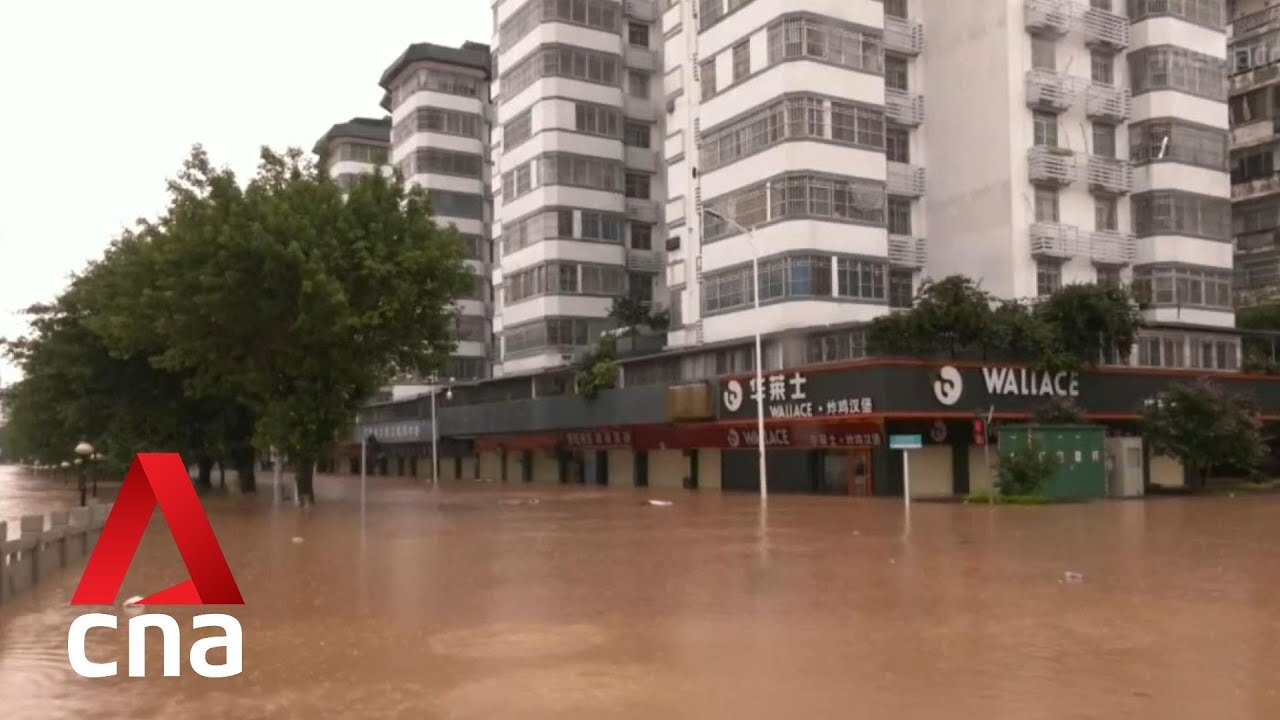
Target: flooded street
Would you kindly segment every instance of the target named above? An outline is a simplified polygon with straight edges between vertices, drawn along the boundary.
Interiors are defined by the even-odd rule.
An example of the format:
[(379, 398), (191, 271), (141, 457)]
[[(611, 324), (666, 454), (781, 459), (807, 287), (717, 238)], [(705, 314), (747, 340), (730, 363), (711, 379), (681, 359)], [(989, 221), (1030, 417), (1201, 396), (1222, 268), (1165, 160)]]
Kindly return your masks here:
[[(68, 606), (79, 572), (67, 572), (0, 608), (0, 716), (7, 718), (579, 718), (976, 718), (1003, 720), (1054, 718), (1280, 718), (1275, 667), (1280, 664), (1280, 522), (1280, 497), (1183, 499), (1039, 507), (980, 507), (917, 503), (906, 522), (900, 501), (772, 496), (765, 515), (756, 496), (503, 485), (446, 486), (434, 494), (394, 478), (371, 483), (369, 511), (362, 523), (354, 484), (322, 479), (320, 505), (310, 512), (271, 507), (269, 487), (260, 499), (212, 496), (206, 507), (247, 603), (231, 610), (244, 627), (244, 673), (226, 681), (199, 678), (187, 666), (192, 608), (166, 607), (183, 628), (183, 678), (161, 678), (158, 633), (151, 640), (147, 679), (81, 680), (67, 666), (66, 635), (71, 619), (88, 609)], [(120, 598), (157, 591), (186, 577), (165, 527), (153, 521)], [(90, 633), (89, 658), (126, 662), (126, 631)], [(673, 499), (672, 507), (650, 507), (648, 497)], [(1067, 570), (1084, 575), (1080, 583), (1063, 582)]]

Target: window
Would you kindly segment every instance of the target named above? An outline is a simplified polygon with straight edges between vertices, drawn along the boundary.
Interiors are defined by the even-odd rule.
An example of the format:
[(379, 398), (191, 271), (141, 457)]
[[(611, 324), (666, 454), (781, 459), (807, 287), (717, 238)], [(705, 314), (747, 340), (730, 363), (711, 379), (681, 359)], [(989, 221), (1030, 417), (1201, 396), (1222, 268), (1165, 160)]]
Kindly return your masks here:
[(610, 242), (621, 243), (623, 239), (623, 233), (624, 223), (621, 217), (606, 213), (585, 210), (581, 212), (582, 226), (580, 237), (582, 239)]
[[(747, 187), (707, 201), (707, 205), (732, 219), (743, 227), (750, 228), (769, 222), (793, 218), (818, 218), (884, 227), (886, 197), (883, 183), (860, 178), (804, 174), (784, 175), (772, 181)], [(727, 223), (708, 217), (704, 227), (705, 236), (708, 242), (737, 234), (737, 230)], [(766, 186), (773, 188), (766, 196)]]
[(885, 55), (885, 88), (905, 91), (909, 89), (908, 63), (906, 59), (895, 55)]
[(1223, 101), (1227, 100), (1227, 74), (1224, 60), (1172, 45), (1143, 47), (1128, 54), (1132, 95), (1161, 90), (1174, 90), (1215, 100)]
[(573, 210), (563, 209), (556, 211), (556, 236), (563, 238), (574, 238), (574, 215)]
[(883, 46), (880, 36), (816, 17), (805, 16), (801, 17), (786, 17), (769, 26), (767, 40), (769, 65), (791, 59), (812, 58), (848, 68), (878, 74), (883, 72)]
[[(856, 329), (834, 333), (826, 333), (809, 336), (806, 342), (806, 362), (812, 364), (838, 362), (867, 357), (867, 341), (865, 328), (854, 328)], [(732, 372), (751, 371), (753, 367), (735, 368)], [(745, 359), (750, 360), (752, 356), (748, 355)]]
[(1100, 123), (1094, 123), (1092, 126), (1093, 142), (1093, 155), (1110, 158), (1116, 158), (1116, 127), (1112, 125)]
[(531, 136), (531, 110), (526, 110), (504, 126), (503, 137), (503, 149), (509, 150), (527, 141)]
[(1216, 29), (1224, 29), (1224, 14), (1223, 0), (1128, 0), (1129, 20), (1134, 23), (1150, 17), (1169, 16), (1179, 17), (1189, 22)]
[(503, 174), (503, 199), (507, 201), (513, 200), (529, 192), (533, 187), (532, 161), (523, 164), (511, 171)]
[(733, 82), (737, 83), (746, 78), (750, 73), (750, 50), (749, 41), (743, 41), (732, 47), (732, 72)]
[(624, 144), (631, 147), (646, 149), (651, 148), (651, 128), (648, 124), (630, 121), (626, 121), (624, 127)]
[(887, 266), (876, 261), (848, 258), (837, 258), (837, 296), (873, 300), (886, 300), (886, 280)]
[(715, 58), (710, 59), (700, 64), (700, 86), (701, 96), (704, 100), (714, 96), (716, 89), (716, 69)]
[(1051, 39), (1033, 36), (1031, 40), (1032, 64), (1033, 69), (1052, 71), (1056, 70), (1056, 46), (1055, 41)]
[(614, 138), (620, 137), (622, 122), (621, 114), (617, 109), (607, 106), (583, 102), (575, 102), (575, 128), (578, 132)]
[(887, 202), (887, 220), (888, 232), (891, 234), (908, 236), (912, 235), (911, 202), (909, 198), (894, 196), (889, 196)]
[(1090, 0), (1090, 8), (1104, 10), (1110, 12), (1112, 8), (1112, 0)]
[(1232, 310), (1232, 270), (1189, 265), (1153, 264), (1142, 266), (1135, 266), (1133, 274), (1133, 286), (1138, 296), (1157, 306), (1196, 306), (1221, 310)]
[(476, 154), (446, 150), (437, 148), (420, 149), (415, 152), (415, 172), (419, 174), (436, 174), (475, 178), (480, 178), (482, 174), (483, 160), (481, 156)]
[(554, 317), (506, 328), (501, 335), (504, 359), (538, 352), (548, 348), (577, 347), (586, 347), (604, 332), (613, 328), (615, 324), (610, 320), (595, 318), (561, 317)]
[(624, 193), (626, 197), (648, 200), (651, 195), (651, 178), (648, 174), (631, 173), (627, 173), (625, 177), (625, 186)]
[(628, 72), (628, 92), (630, 96), (637, 98), (648, 98), (650, 95), (650, 73), (646, 71), (631, 69)]
[(433, 214), (438, 217), (452, 217), (466, 219), (484, 219), (484, 200), (481, 195), (432, 189), (430, 192)]
[(1055, 115), (1042, 112), (1033, 112), (1034, 137), (1035, 146), (1058, 147), (1058, 121)]
[(1275, 170), (1274, 155), (1271, 148), (1259, 151), (1244, 153), (1235, 157), (1232, 164), (1231, 173), (1231, 183), (1236, 184), (1244, 183), (1259, 179), (1269, 178), (1276, 174)]
[(1099, 231), (1118, 231), (1118, 203), (1116, 197), (1095, 197), (1095, 228)]
[(651, 303), (653, 298), (654, 275), (646, 273), (628, 273), (627, 280), (627, 292), (630, 297), (635, 300), (642, 303)]
[(912, 306), (914, 297), (913, 282), (913, 274), (910, 270), (891, 268), (889, 273), (888, 299), (890, 307), (899, 308), (908, 308)]
[(1147, 237), (1159, 235), (1182, 235), (1222, 241), (1231, 241), (1231, 204), (1230, 199), (1173, 190), (1158, 190), (1138, 193), (1132, 196), (1131, 204), (1135, 234), (1139, 237)]
[(1055, 223), (1059, 221), (1059, 194), (1057, 189), (1037, 186), (1035, 190), (1035, 217), (1037, 222), (1048, 222)]
[(1227, 167), (1228, 130), (1198, 125), (1174, 118), (1162, 118), (1131, 124), (1129, 128), (1131, 160), (1139, 164), (1157, 161), (1169, 161), (1199, 166), (1224, 171)]
[(885, 130), (885, 139), (886, 157), (889, 162), (910, 163), (909, 143), (909, 130), (898, 126), (888, 125)]
[[(791, 255), (760, 260), (758, 282), (761, 302), (797, 297), (831, 297), (831, 258), (826, 256), (806, 255)], [(709, 313), (738, 309), (753, 303), (750, 264), (706, 275), (703, 279), (704, 310)]]
[[(729, 124), (704, 131), (700, 155), (701, 171), (707, 172), (727, 165), (787, 140), (814, 137), (828, 138), (824, 101), (818, 97), (795, 96), (768, 104)], [(839, 143), (879, 149), (884, 148), (884, 118), (882, 110), (833, 101), (830, 107), (830, 139)]]
[(541, 185), (565, 185), (600, 191), (617, 193), (622, 191), (623, 166), (621, 162), (593, 156), (587, 156), (568, 153), (547, 153), (537, 158)]
[(636, 223), (634, 222), (630, 224), (630, 248), (637, 250), (652, 250), (652, 226), (644, 223)]
[(599, 52), (566, 45), (544, 45), (501, 76), (501, 89), (504, 97), (511, 98), (543, 77), (562, 77), (615, 87), (619, 85), (619, 57), (614, 54)]
[(483, 122), (480, 116), (476, 114), (435, 108), (419, 108), (416, 112), (400, 121), (392, 131), (392, 143), (398, 145), (415, 132), (432, 132), (472, 138), (482, 137)]
[(884, 0), (884, 14), (887, 16), (905, 19), (907, 17), (907, 0)]
[(1038, 262), (1036, 271), (1037, 283), (1037, 294), (1042, 297), (1050, 295), (1060, 289), (1062, 284), (1061, 264), (1049, 262)]
[(354, 143), (342, 143), (337, 145), (335, 155), (338, 160), (359, 162), (378, 165), (387, 163), (387, 147)]
[(618, 33), (621, 11), (619, 3), (614, 0), (531, 0), (518, 10), (498, 27), (500, 46), (510, 46), (529, 33), (541, 23), (560, 22), (579, 25), (615, 34)]
[(1093, 82), (1106, 85), (1114, 85), (1114, 56), (1096, 51), (1091, 53), (1091, 78)]
[(628, 23), (628, 40), (630, 45), (638, 47), (648, 48), (650, 44), (649, 35), (649, 25), (642, 23), (633, 21)]
[(391, 104), (393, 108), (399, 107), (412, 95), (420, 90), (427, 90), (470, 97), (478, 97), (484, 84), (479, 70), (473, 75), (433, 69), (421, 69), (405, 76), (391, 91)]
[(1096, 270), (1096, 284), (1105, 287), (1119, 288), (1122, 284), (1121, 268), (1113, 266), (1099, 266)]

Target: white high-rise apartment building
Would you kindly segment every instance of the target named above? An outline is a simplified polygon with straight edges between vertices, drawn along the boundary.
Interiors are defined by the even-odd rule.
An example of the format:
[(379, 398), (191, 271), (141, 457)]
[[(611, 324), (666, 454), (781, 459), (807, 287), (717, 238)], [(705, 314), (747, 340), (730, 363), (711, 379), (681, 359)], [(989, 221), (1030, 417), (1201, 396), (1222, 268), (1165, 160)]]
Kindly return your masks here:
[(608, 317), (614, 297), (627, 293), (650, 300), (661, 280), (662, 201), (667, 195), (658, 148), (662, 139), (661, 35), (656, 0), (500, 0), (494, 4), (494, 101), (496, 116), (492, 140), (495, 255), (492, 276), (494, 291), (495, 374), (521, 374), (566, 364), (615, 324)]
[(491, 355), (490, 252), (488, 230), (493, 214), (488, 190), (491, 180), (488, 141), (493, 113), (489, 102), (490, 54), (487, 45), (468, 42), (457, 49), (426, 43), (410, 45), (384, 72), (379, 83), (386, 92), (381, 105), (391, 113), (390, 160), (407, 181), (429, 190), (437, 223), (457, 228), (468, 254), (466, 262), (477, 275), (474, 292), (458, 301), (457, 344), (444, 375), (460, 380), (481, 379), (489, 376)]
[(313, 153), (325, 159), (330, 176), (341, 186), (345, 188), (357, 177), (387, 167), (388, 152), (390, 139), (391, 121), (389, 117), (377, 118), (355, 117), (346, 122), (333, 125), (314, 145)]

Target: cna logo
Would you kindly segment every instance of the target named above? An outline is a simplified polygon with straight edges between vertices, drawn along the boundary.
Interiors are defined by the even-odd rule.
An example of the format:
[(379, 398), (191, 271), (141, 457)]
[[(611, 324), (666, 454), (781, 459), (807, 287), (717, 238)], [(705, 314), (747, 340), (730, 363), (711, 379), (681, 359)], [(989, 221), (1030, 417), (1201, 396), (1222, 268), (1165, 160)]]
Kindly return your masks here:
[(938, 402), (947, 406), (951, 406), (958, 402), (963, 392), (963, 382), (959, 371), (953, 366), (947, 365), (939, 369), (937, 378), (933, 383), (933, 391)]
[[(155, 507), (159, 506), (188, 572), (189, 579), (141, 599), (136, 605), (244, 605), (242, 596), (193, 487), (184, 462), (177, 453), (139, 453), (133, 461), (71, 601), (71, 605), (113, 605)], [(204, 614), (193, 617), (193, 629), (222, 628), (224, 636), (203, 638), (192, 644), (189, 657), (191, 668), (202, 677), (221, 678), (237, 675), (242, 671), (242, 630), (236, 618), (223, 614)], [(179, 677), (179, 627), (174, 617), (153, 613), (135, 616), (128, 621), (129, 677), (145, 676), (145, 630), (150, 626), (162, 630), (164, 676)], [(96, 678), (117, 676), (117, 661), (95, 662), (86, 657), (85, 640), (90, 628), (118, 629), (116, 615), (90, 612), (75, 619), (68, 632), (68, 656), (73, 670), (83, 677)], [(217, 665), (208, 662), (208, 652), (215, 648), (225, 648), (225, 662)]]

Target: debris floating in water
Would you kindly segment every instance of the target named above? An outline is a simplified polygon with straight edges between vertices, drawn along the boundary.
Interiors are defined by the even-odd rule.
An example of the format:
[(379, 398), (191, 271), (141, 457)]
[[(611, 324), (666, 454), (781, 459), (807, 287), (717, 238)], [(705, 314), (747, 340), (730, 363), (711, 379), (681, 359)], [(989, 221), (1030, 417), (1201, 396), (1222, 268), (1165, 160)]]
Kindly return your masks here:
[(499, 500), (499, 504), (508, 506), (525, 505), (535, 505), (540, 503), (539, 498), (533, 497), (535, 498), (506, 498)]
[(143, 610), (143, 606), (139, 604), (143, 599), (143, 597), (135, 595), (126, 599), (123, 604), (123, 609), (127, 612), (135, 614), (139, 613)]
[(294, 544), (301, 544), (304, 542), (304, 538), (300, 536), (294, 536), (291, 541)]
[(674, 502), (667, 500), (649, 499), (647, 502), (649, 505), (659, 507), (665, 507), (672, 506)]
[(1082, 573), (1071, 571), (1066, 571), (1064, 574), (1064, 581), (1068, 584), (1081, 584), (1084, 580), (1084, 576)]

